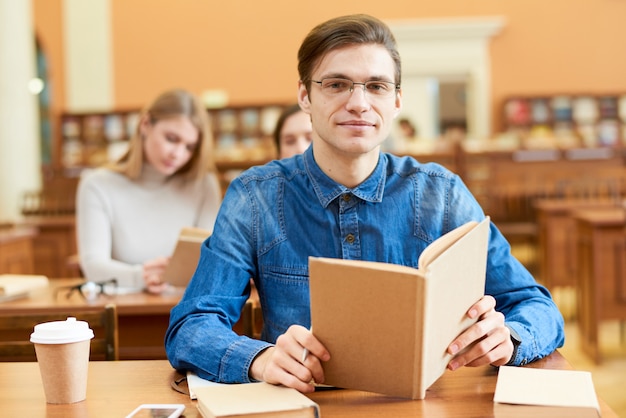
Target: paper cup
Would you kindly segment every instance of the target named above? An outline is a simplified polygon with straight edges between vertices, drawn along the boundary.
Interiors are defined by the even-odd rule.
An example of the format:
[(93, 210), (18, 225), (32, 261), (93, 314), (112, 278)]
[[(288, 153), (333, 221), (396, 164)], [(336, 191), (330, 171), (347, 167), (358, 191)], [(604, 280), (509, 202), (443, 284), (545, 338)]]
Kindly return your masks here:
[(34, 327), (34, 331), (31, 335), (31, 340), (34, 344), (47, 402), (53, 404), (63, 404), (79, 402), (86, 399), (87, 382), (90, 347), (90, 341), (94, 335), (87, 322), (79, 321), (71, 317), (64, 321), (56, 321), (39, 324)]

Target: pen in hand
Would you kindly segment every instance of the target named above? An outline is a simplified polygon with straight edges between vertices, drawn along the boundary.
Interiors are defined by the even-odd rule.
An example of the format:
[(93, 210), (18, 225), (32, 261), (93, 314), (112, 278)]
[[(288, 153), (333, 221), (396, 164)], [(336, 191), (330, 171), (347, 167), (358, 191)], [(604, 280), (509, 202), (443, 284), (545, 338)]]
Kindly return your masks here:
[[(309, 350), (305, 347), (304, 346), (301, 358), (301, 363), (304, 364), (309, 353)], [(309, 331), (312, 332), (312, 326)]]

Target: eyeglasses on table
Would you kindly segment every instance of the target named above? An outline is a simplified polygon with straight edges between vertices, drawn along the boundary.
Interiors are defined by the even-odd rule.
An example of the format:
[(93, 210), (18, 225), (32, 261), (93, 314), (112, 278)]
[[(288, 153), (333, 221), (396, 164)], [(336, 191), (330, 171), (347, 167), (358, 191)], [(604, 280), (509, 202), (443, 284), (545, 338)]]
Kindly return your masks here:
[(112, 278), (105, 281), (97, 282), (89, 281), (75, 285), (57, 288), (56, 290), (55, 297), (64, 292), (67, 300), (77, 291), (86, 301), (94, 301), (101, 295), (111, 296), (117, 294), (118, 283), (116, 278)]

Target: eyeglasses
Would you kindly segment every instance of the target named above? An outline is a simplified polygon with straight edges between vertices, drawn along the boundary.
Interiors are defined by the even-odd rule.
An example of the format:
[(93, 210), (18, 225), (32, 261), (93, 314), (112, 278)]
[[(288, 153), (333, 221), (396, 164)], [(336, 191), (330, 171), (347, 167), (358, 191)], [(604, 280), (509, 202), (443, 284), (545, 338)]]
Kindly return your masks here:
[(354, 91), (355, 85), (361, 86), (366, 95), (372, 98), (385, 98), (390, 97), (401, 88), (399, 87), (401, 86), (389, 81), (377, 80), (372, 80), (364, 82), (355, 82), (351, 80), (342, 78), (325, 78), (320, 81), (310, 80), (310, 81), (321, 86), (322, 93), (329, 97), (338, 97), (348, 92), (352, 93)]
[(116, 278), (112, 278), (108, 280), (100, 282), (87, 282), (72, 286), (67, 287), (63, 287), (56, 289), (56, 296), (63, 291), (66, 291), (66, 298), (69, 299), (75, 291), (78, 291), (83, 298), (88, 301), (93, 301), (101, 294), (109, 296), (117, 294), (117, 289), (118, 283)]

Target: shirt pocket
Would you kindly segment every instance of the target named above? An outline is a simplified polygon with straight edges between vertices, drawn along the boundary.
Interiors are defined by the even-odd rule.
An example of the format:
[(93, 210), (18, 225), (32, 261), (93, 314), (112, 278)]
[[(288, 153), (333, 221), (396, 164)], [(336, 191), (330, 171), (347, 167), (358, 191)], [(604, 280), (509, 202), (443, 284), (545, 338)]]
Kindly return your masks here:
[(260, 279), (257, 284), (264, 317), (264, 330), (265, 338), (271, 342), (275, 342), (276, 338), (285, 332), (290, 325), (297, 324), (310, 328), (310, 309), (309, 288), (308, 267), (262, 266), (260, 270)]

